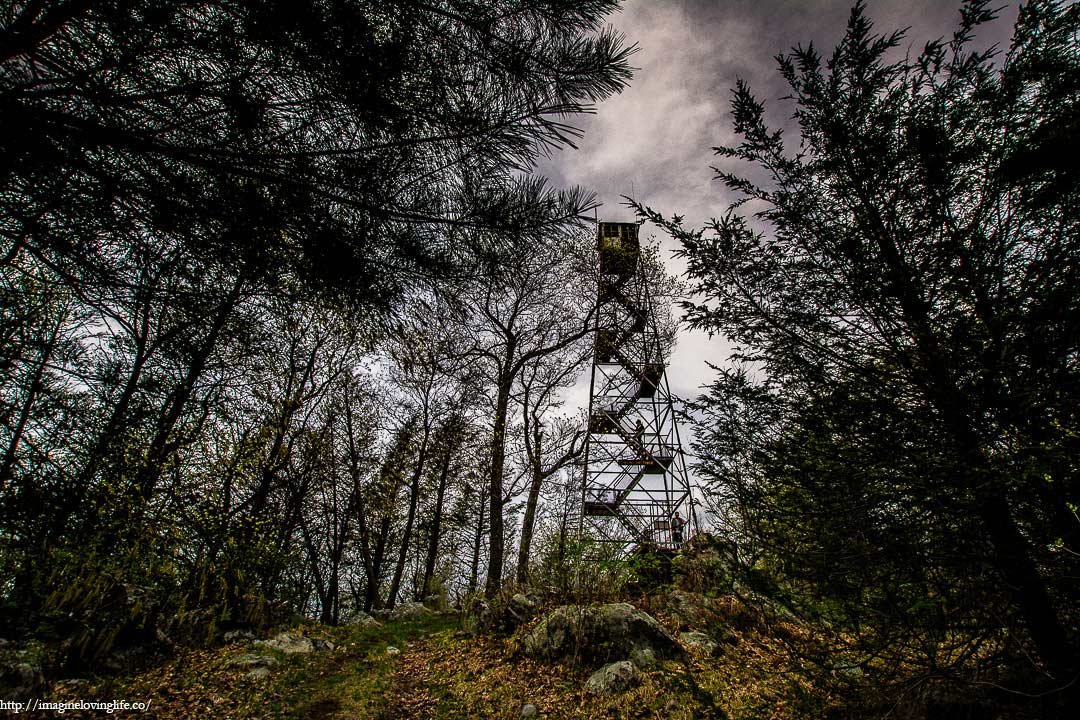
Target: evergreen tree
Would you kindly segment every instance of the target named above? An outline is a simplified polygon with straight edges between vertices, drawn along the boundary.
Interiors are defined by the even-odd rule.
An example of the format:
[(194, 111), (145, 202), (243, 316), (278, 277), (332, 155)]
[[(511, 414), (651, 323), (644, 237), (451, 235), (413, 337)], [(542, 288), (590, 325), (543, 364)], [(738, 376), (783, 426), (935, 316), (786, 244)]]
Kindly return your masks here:
[(839, 637), (865, 638), (863, 659), (884, 653), (900, 662), (917, 656), (933, 674), (968, 668), (990, 648), (1016, 660), (1032, 646), (1056, 689), (1070, 684), (1077, 669), (1075, 621), (1080, 523), (1076, 518), (1080, 313), (1080, 194), (1075, 167), (1061, 159), (1080, 109), (1080, 8), (1046, 0), (1027, 3), (1019, 15), (1012, 47), (999, 64), (993, 52), (970, 49), (977, 28), (994, 17), (986, 1), (969, 0), (952, 39), (929, 43), (918, 57), (896, 59), (904, 34), (875, 35), (861, 2), (854, 7), (844, 38), (826, 62), (811, 45), (779, 58), (780, 71), (791, 86), (799, 147), (765, 124), (763, 105), (743, 82), (732, 92), (737, 145), (715, 149), (722, 158), (750, 163), (757, 179), (721, 170), (720, 177), (743, 198), (705, 229), (695, 231), (641, 208), (680, 240), (702, 303), (687, 305), (691, 325), (727, 335), (739, 347), (734, 365), (723, 372), (702, 401), (701, 470), (738, 510), (751, 545), (805, 598), (818, 597)]

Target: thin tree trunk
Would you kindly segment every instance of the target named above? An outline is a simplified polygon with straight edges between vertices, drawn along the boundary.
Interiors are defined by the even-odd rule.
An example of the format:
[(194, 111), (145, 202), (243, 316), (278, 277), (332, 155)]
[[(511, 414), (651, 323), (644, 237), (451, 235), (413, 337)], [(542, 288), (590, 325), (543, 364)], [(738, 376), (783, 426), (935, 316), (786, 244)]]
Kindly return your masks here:
[(474, 535), (473, 550), (471, 565), (469, 588), (469, 594), (476, 592), (478, 585), (478, 576), (480, 560), (480, 551), (482, 546), (485, 515), (485, 511), (487, 508), (487, 498), (485, 493), (482, 491), (478, 493), (478, 505), (479, 513)]
[(300, 523), (301, 532), (307, 552), (316, 592), (320, 605), (320, 622), (324, 624), (331, 624), (331, 618), (329, 593), (320, 570), (321, 561), (318, 554), (318, 550), (314, 542), (306, 523), (301, 516)]
[(523, 585), (528, 582), (529, 570), (529, 564), (538, 500), (544, 476), (539, 467), (533, 466), (532, 471), (532, 477), (526, 504), (525, 514), (523, 518), (519, 546), (517, 576), (518, 583)]
[(150, 317), (152, 294), (148, 294), (143, 304), (140, 320), (141, 326), (135, 340), (135, 349), (131, 368), (121, 393), (111, 412), (108, 420), (86, 462), (76, 484), (77, 491), (72, 501), (81, 502), (84, 488), (88, 487), (93, 477), (112, 450), (118, 438), (120, 430), (139, 385), (145, 364), (149, 358), (147, 347), (149, 339)]
[[(357, 446), (351, 405), (346, 398), (344, 405), (346, 424), (346, 435), (349, 457), (349, 473), (352, 484), (353, 504), (358, 530), (358, 539), (361, 558), (365, 573), (365, 591), (363, 597), (363, 612), (371, 612), (373, 599), (371, 589), (372, 585), (378, 584), (371, 579), (377, 576), (372, 549), (370, 531), (367, 519), (367, 510), (360, 479), (360, 454)], [(361, 597), (357, 592), (357, 601)]]
[(14, 476), (17, 453), (31, 415), (31, 411), (42, 389), (42, 381), (49, 362), (57, 344), (61, 327), (61, 322), (57, 321), (42, 351), (39, 361), (34, 370), (14, 428), (0, 468), (0, 491), (4, 490)]
[(1076, 670), (1076, 660), (1067, 644), (1064, 629), (1052, 604), (1044, 581), (1032, 560), (1027, 544), (1013, 518), (1007, 500), (1003, 494), (995, 494), (983, 502), (978, 512), (989, 533), (994, 553), (995, 566), (1000, 570), (1011, 595), (1019, 608), (1040, 656), (1056, 680), (1064, 680)]
[(271, 448), (267, 454), (267, 460), (260, 477), (260, 482), (250, 501), (252, 516), (257, 517), (265, 510), (277, 473), (288, 461), (289, 452), (281, 453), (286, 440), (293, 416), (300, 409), (305, 388), (313, 374), (317, 357), (317, 348), (312, 348), (301, 376), (296, 379), (292, 367), (286, 389), (286, 393), (279, 417), (276, 420)]
[(376, 538), (375, 546), (372, 555), (371, 570), (368, 580), (367, 592), (365, 598), (365, 611), (369, 611), (373, 608), (379, 608), (383, 607), (378, 594), (379, 586), (381, 582), (386, 544), (390, 527), (390, 517), (385, 515), (380, 524), (379, 533)]
[[(505, 546), (503, 515), (503, 477), (505, 458), (505, 433), (509, 401), (514, 375), (506, 372), (498, 385), (492, 442), (489, 494), (490, 551), (485, 594), (490, 598), (501, 588)], [(512, 348), (507, 354), (507, 366), (512, 358)]]
[(425, 416), (423, 436), (416, 465), (410, 481), (410, 494), (408, 511), (399, 554), (387, 601), (387, 606), (392, 608), (396, 603), (411, 541), (419, 495), (419, 484), (426, 462), (429, 438), (428, 422)]
[(441, 466), (435, 506), (431, 523), (423, 579), (421, 585), (421, 592), (422, 598), (426, 598), (430, 593), (430, 584), (435, 570), (441, 533), (441, 527), (443, 507), (453, 455), (456, 450), (456, 444), (452, 436), (448, 441), (443, 462)]
[(215, 348), (227, 321), (238, 303), (244, 283), (243, 279), (238, 276), (225, 300), (218, 309), (209, 332), (195, 352), (184, 379), (171, 395), (166, 405), (165, 413), (159, 423), (146, 455), (138, 484), (140, 496), (143, 500), (149, 499), (161, 475), (165, 461), (174, 448), (170, 438), (194, 390), (194, 386), (203, 373), (207, 361)]

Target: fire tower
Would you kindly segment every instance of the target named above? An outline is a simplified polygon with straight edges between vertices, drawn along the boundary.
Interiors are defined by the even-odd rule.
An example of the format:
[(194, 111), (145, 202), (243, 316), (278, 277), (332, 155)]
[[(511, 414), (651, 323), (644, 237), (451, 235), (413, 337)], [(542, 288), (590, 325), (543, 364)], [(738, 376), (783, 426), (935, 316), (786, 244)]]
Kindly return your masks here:
[(581, 523), (582, 536), (601, 542), (622, 544), (626, 551), (635, 545), (673, 549), (678, 544), (680, 526), (684, 537), (694, 519), (688, 476), (665, 371), (665, 358), (643, 262), (636, 223), (600, 222), (597, 234), (599, 262), (598, 305), (590, 394), (588, 435), (585, 442)]

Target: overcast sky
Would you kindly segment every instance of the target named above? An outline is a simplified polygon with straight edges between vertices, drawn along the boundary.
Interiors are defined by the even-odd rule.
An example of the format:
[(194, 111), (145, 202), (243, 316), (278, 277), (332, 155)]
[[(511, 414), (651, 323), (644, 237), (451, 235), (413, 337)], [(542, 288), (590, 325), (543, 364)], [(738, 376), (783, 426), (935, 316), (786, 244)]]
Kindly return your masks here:
[[(667, 215), (682, 214), (693, 227), (722, 214), (730, 199), (708, 166), (716, 164), (710, 148), (732, 142), (729, 98), (737, 77), (746, 80), (765, 105), (772, 125), (788, 125), (792, 106), (780, 100), (788, 91), (777, 71), (775, 55), (810, 41), (827, 57), (843, 34), (854, 1), (820, 0), (628, 0), (610, 22), (641, 48), (631, 59), (637, 71), (627, 91), (600, 104), (595, 115), (575, 121), (585, 133), (576, 150), (566, 149), (542, 163), (539, 169), (556, 186), (580, 185), (599, 193), (601, 220), (633, 220), (620, 198), (626, 194)], [(904, 44), (916, 56), (928, 40), (951, 36), (959, 19), (960, 0), (869, 0), (866, 6), (879, 34), (910, 27)], [(728, 351), (722, 339), (709, 340), (704, 334), (683, 333), (667, 372), (673, 393), (684, 398), (695, 397), (712, 376), (705, 362), (722, 363)], [(996, 44), (1006, 51), (1018, 4), (1002, 1), (999, 19), (979, 33), (978, 46)], [(588, 374), (569, 396), (571, 405), (588, 402)], [(670, 269), (678, 274), (683, 268), (672, 260)], [(644, 235), (660, 234), (646, 225)], [(660, 236), (663, 246), (670, 251), (672, 244)]]

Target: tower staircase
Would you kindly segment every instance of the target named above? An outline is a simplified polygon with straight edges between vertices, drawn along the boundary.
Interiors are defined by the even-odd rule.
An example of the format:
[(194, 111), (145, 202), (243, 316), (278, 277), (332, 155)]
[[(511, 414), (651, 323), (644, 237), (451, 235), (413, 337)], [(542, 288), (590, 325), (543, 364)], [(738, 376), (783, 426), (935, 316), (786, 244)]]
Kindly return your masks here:
[(674, 405), (665, 374), (664, 351), (652, 308), (645, 263), (641, 259), (637, 223), (600, 222), (596, 233), (600, 275), (598, 283), (595, 337), (590, 392), (588, 436), (585, 445), (581, 511), (578, 517), (582, 535), (597, 542), (621, 544), (627, 553), (640, 544), (672, 549), (679, 545), (682, 518), (694, 519), (689, 481), (675, 417)]

